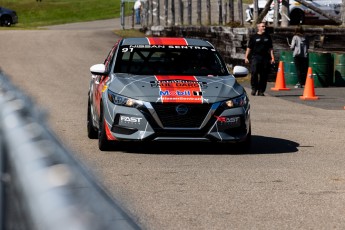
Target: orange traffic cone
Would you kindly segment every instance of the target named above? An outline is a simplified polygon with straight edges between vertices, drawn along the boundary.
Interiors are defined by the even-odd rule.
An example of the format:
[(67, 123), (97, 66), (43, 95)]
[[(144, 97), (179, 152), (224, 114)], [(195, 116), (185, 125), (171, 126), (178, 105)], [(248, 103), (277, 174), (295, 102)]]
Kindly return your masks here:
[(282, 61), (279, 62), (279, 63), (277, 75), (275, 85), (275, 87), (273, 88), (270, 89), (274, 91), (286, 90), (290, 90), (290, 88), (287, 88), (285, 83), (284, 72), (284, 66)]
[(312, 68), (310, 67), (309, 66), (308, 71), (305, 86), (303, 94), (303, 96), (300, 96), (300, 99), (305, 100), (317, 100), (318, 98), (315, 94), (314, 84), (314, 80), (312, 74)]

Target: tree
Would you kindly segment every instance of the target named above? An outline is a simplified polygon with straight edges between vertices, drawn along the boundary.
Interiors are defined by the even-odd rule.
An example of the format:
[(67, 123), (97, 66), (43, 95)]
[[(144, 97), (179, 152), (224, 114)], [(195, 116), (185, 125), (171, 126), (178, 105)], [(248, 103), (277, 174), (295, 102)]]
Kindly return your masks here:
[(345, 0), (342, 0), (341, 13), (342, 26), (345, 26)]
[(289, 0), (282, 0), (281, 13), (281, 26), (284, 27), (288, 27), (289, 25)]
[[(254, 17), (255, 25), (263, 21), (264, 18), (270, 9), (270, 5), (272, 4), (273, 0), (268, 0), (266, 3), (266, 4), (264, 8), (255, 20), (255, 13), (254, 14)], [(254, 13), (255, 12), (255, 4), (254, 2)], [(256, 3), (259, 1), (255, 0), (253, 1), (256, 2)]]

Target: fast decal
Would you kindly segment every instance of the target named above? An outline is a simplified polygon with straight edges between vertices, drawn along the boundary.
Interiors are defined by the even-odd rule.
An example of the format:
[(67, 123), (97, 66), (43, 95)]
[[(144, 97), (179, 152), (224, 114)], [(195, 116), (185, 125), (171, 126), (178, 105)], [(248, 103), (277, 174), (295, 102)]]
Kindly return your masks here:
[(215, 116), (216, 120), (217, 118), (218, 124), (219, 125), (226, 125), (234, 127), (236, 127), (240, 126), (240, 117), (233, 117), (219, 116)]
[(140, 123), (142, 119), (143, 118), (137, 117), (126, 116), (122, 115), (121, 117), (120, 115), (120, 121), (124, 123)]
[(169, 76), (163, 75), (165, 76), (156, 75), (157, 82), (169, 82), (168, 86), (163, 84), (159, 85), (159, 95), (163, 103), (203, 103), (202, 93), (201, 88), (199, 84), (191, 84), (187, 87), (180, 87), (180, 83), (185, 81), (188, 82), (198, 82), (195, 76)]

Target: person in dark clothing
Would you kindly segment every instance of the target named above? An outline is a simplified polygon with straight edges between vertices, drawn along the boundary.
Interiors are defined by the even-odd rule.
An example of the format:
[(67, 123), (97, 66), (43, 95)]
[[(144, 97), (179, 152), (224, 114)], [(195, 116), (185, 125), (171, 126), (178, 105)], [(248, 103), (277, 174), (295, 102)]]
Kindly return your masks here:
[(275, 62), (273, 50), (273, 45), (271, 37), (269, 34), (265, 33), (266, 26), (266, 22), (262, 22), (257, 25), (257, 33), (251, 36), (248, 43), (245, 55), (245, 63), (250, 63), (251, 75), (251, 86), (252, 90), (251, 95), (255, 96), (256, 94), (263, 97), (267, 86), (267, 82), (270, 69), (271, 65)]
[(307, 38), (304, 34), (304, 30), (301, 26), (297, 26), (299, 27), (296, 27), (294, 35), (290, 46), (291, 50), (293, 50), (293, 56), (297, 74), (298, 82), (295, 86), (295, 88), (303, 88), (304, 83), (305, 84), (308, 67), (308, 55), (309, 43)]

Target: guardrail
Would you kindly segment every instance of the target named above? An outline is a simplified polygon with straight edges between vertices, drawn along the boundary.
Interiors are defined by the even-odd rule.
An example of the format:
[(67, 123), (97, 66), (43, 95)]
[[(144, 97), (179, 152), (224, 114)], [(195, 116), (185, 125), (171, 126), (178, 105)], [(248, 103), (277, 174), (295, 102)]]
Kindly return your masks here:
[(106, 191), (82, 164), (75, 159), (70, 151), (64, 147), (46, 123), (46, 113), (36, 105), (30, 97), (26, 95), (11, 83), (0, 69), (0, 168), (1, 172), (0, 201), (0, 217), (1, 229), (11, 230), (24, 229), (47, 230), (75, 230), (140, 229), (139, 225), (134, 222), (132, 217), (122, 208), (116, 200), (112, 199)]

